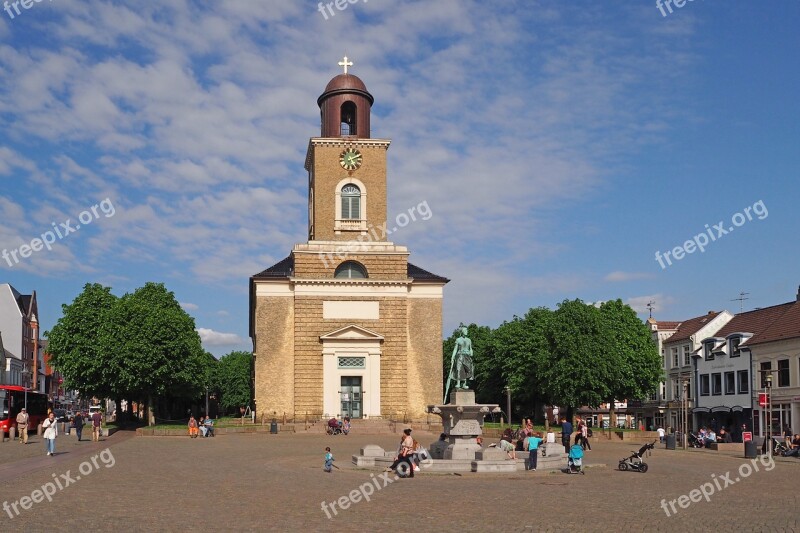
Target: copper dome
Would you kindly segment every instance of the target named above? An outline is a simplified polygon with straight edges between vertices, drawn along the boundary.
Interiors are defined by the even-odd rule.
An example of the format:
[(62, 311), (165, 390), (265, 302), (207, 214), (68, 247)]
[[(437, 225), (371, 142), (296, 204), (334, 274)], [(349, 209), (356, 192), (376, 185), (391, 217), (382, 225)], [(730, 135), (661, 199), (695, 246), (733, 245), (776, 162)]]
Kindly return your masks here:
[(356, 94), (366, 97), (371, 105), (374, 103), (374, 98), (368, 91), (363, 81), (357, 76), (350, 74), (339, 74), (332, 79), (327, 85), (323, 93), (318, 99), (318, 105), (320, 105), (324, 99), (332, 95), (345, 93)]

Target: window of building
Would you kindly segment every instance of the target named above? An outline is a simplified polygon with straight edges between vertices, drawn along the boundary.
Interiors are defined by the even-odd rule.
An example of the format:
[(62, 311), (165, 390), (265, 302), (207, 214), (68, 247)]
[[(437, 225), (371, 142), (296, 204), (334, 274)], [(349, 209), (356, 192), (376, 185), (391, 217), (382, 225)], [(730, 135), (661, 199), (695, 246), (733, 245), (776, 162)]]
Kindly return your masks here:
[(361, 199), (361, 191), (357, 185), (349, 184), (342, 188), (341, 193), (341, 219), (361, 219), (360, 201)]
[(353, 102), (347, 101), (341, 107), (341, 116), (340, 120), (341, 128), (341, 136), (352, 136), (357, 135), (356, 126), (356, 107)]
[(738, 357), (741, 355), (741, 351), (739, 348), (742, 338), (737, 336), (729, 340), (729, 348), (728, 352), (730, 355), (730, 357)]
[(712, 373), (711, 375), (712, 391), (712, 395), (722, 395), (722, 373)]
[(704, 357), (706, 361), (710, 361), (714, 359), (713, 350), (714, 343), (712, 342), (708, 342), (703, 345), (703, 347)]
[(337, 357), (337, 365), (339, 369), (360, 368), (362, 369), (366, 367), (365, 365), (366, 359), (365, 357)]
[(738, 393), (741, 394), (745, 393), (749, 393), (749, 378), (747, 370), (741, 370), (737, 372), (738, 380)]
[(354, 261), (346, 261), (337, 267), (334, 277), (336, 278), (349, 279), (363, 279), (368, 277), (366, 270), (361, 264)]
[(683, 348), (683, 352), (684, 358), (683, 364), (687, 366), (691, 364), (690, 353), (690, 346), (686, 344)]
[(671, 350), (673, 363), (672, 362), (673, 367), (678, 367), (679, 365), (678, 352), (678, 348), (674, 346)]
[(710, 380), (708, 374), (699, 375), (700, 379), (700, 396), (708, 396), (710, 393)]
[(736, 385), (735, 372), (731, 371), (729, 372), (725, 372), (725, 394), (728, 395), (736, 394)]
[(760, 363), (760, 388), (766, 388), (766, 375), (770, 374), (771, 368), (771, 361), (769, 361)]
[(782, 360), (778, 360), (778, 387), (789, 387), (790, 385), (789, 362), (788, 358)]

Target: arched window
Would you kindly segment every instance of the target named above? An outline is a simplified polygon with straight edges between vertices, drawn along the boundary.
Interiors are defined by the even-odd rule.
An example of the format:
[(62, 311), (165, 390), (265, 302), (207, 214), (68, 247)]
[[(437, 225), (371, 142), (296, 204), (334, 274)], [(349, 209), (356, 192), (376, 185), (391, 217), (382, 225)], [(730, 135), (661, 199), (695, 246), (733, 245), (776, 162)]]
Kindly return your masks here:
[(338, 266), (335, 272), (334, 278), (351, 279), (364, 279), (368, 277), (366, 270), (360, 263), (353, 261), (346, 261)]
[(341, 126), (341, 136), (353, 136), (357, 135), (356, 128), (356, 120), (357, 112), (355, 104), (349, 101), (341, 105), (341, 116), (340, 120)]
[(353, 184), (346, 184), (341, 190), (341, 219), (357, 220), (361, 220), (361, 191), (359, 187)]

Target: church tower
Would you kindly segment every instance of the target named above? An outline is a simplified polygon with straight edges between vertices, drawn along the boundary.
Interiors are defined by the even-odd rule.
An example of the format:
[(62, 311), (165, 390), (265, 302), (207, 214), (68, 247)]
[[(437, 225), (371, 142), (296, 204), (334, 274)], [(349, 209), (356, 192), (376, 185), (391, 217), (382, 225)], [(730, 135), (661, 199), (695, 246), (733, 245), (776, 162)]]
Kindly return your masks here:
[(374, 99), (361, 79), (347, 71), (352, 64), (344, 57), (344, 73), (332, 78), (317, 101), (321, 115), (321, 136), (310, 138), (305, 164), (308, 175), (308, 242), (295, 245), (289, 256), (250, 279), (250, 332), (254, 348), (254, 391), (257, 411), (296, 420), (337, 417), (424, 419), (426, 406), (440, 401), (442, 394), (442, 296), (447, 279), (408, 263), (409, 249), (387, 240), (387, 153), (391, 140), (370, 138), (370, 114)]

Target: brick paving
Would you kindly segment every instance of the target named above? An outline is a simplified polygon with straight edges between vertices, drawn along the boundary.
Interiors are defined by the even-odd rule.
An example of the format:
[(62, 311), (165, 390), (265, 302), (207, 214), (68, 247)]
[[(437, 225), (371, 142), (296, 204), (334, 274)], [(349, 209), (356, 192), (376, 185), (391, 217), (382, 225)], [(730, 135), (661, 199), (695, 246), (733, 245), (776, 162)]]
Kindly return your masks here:
[[(386, 435), (362, 436), (234, 434), (205, 439), (182, 437), (133, 437), (127, 432), (115, 434), (99, 444), (73, 445), (71, 450), (54, 458), (29, 454), (27, 447), (43, 453), (41, 442), (25, 447), (12, 443), (0, 444), (0, 503), (15, 501), (69, 471), (74, 479), (82, 462), (108, 446), (113, 454), (114, 466), (107, 469), (103, 464), (53, 496), (53, 501), (37, 503), (12, 519), (0, 509), (0, 530), (59, 531), (73, 530), (174, 531), (201, 528), (212, 531), (311, 531), (326, 530), (383, 531), (411, 528), (416, 531), (451, 531), (468, 528), (483, 531), (561, 531), (579, 529), (586, 531), (683, 531), (690, 530), (741, 531), (800, 531), (797, 490), (800, 479), (800, 461), (782, 460), (769, 471), (760, 463), (758, 471), (722, 490), (667, 517), (661, 506), (661, 499), (672, 500), (730, 472), (733, 481), (745, 459), (703, 450), (671, 451), (657, 448), (647, 460), (651, 470), (645, 474), (617, 471), (616, 463), (638, 444), (597, 441), (585, 460), (590, 467), (585, 476), (558, 473), (474, 474), (455, 475), (424, 472), (413, 479), (395, 481), (383, 488), (377, 471), (356, 469), (349, 459), (363, 444), (374, 443), (392, 449), (398, 438)], [(320, 504), (337, 500), (366, 483), (379, 483), (381, 489), (328, 520)], [(321, 468), (325, 445), (331, 446), (340, 469), (326, 475)], [(434, 442), (436, 435), (415, 435), (422, 443)]]

